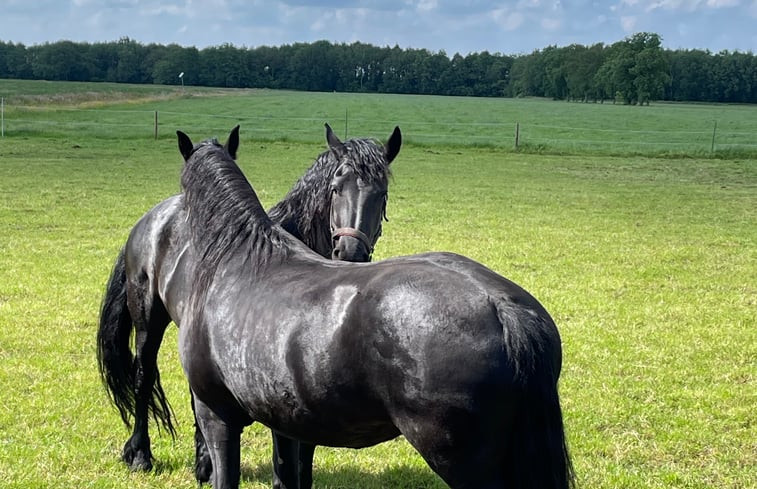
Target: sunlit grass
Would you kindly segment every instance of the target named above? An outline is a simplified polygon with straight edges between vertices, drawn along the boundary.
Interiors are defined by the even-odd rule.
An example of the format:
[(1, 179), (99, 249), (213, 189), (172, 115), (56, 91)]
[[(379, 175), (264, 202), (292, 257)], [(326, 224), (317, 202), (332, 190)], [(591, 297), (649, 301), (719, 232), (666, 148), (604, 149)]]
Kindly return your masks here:
[[(525, 155), (484, 148), (432, 147), (406, 145), (395, 162), (384, 234), (376, 249), (375, 259), (430, 250), (454, 251), (472, 257), (526, 287), (547, 307), (559, 325), (565, 349), (561, 389), (566, 425), (579, 480), (585, 488), (752, 488), (757, 477), (756, 376), (757, 354), (757, 167), (754, 160), (731, 160)], [(132, 475), (117, 458), (128, 433), (107, 398), (97, 376), (94, 347), (98, 307), (112, 262), (135, 220), (158, 201), (176, 192), (181, 161), (174, 139), (99, 139), (83, 133), (57, 138), (17, 137), (0, 140), (0, 384), (0, 487), (194, 488), (192, 427), (187, 388), (178, 360), (175, 327), (168, 330), (160, 358), (163, 381), (180, 423), (177, 440), (153, 429), (154, 473)], [(317, 448), (314, 485), (319, 488), (445, 487), (406, 442), (401, 439), (363, 450)], [(240, 162), (267, 208), (280, 199), (324, 146), (320, 123), (312, 142), (264, 142), (242, 129)], [(270, 488), (270, 433), (259, 425), (246, 430), (243, 442), (243, 488)], [(224, 138), (232, 124), (212, 135)], [(195, 140), (210, 135), (190, 130)], [(389, 135), (391, 123), (378, 137)]]

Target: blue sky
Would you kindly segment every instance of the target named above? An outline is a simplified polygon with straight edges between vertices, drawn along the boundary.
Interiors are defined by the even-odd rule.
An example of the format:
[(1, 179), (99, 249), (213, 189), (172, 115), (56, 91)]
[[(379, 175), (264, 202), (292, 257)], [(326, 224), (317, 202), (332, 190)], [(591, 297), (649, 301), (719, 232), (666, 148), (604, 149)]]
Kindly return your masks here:
[(201, 48), (229, 43), (239, 47), (271, 46), (324, 39), (333, 42), (364, 42), (379, 46), (399, 46), (403, 48), (425, 48), (435, 52), (443, 50), (449, 55), (484, 51), (515, 55), (554, 45), (613, 43), (639, 31), (660, 33), (665, 48), (709, 49), (714, 52), (725, 50), (757, 53), (757, 0), (525, 0), (494, 2), (490, 1), (398, 0), (268, 0), (41, 0), (0, 0), (0, 40), (30, 45), (65, 40), (93, 42), (114, 41), (126, 36), (143, 43), (176, 44)]

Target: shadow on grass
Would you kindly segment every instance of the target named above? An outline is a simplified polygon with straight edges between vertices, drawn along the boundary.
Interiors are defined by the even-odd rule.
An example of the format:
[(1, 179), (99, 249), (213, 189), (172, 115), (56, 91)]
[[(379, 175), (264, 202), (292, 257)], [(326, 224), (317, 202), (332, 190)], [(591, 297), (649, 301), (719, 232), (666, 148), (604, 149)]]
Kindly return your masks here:
[(388, 468), (378, 473), (370, 473), (358, 468), (343, 467), (333, 470), (314, 470), (314, 486), (320, 489), (342, 489), (358, 487), (362, 489), (380, 489), (390, 487), (420, 489), (443, 489), (448, 487), (427, 467), (415, 467), (407, 465), (401, 465)]
[[(343, 489), (357, 487), (364, 489), (394, 487), (420, 489), (442, 489), (448, 487), (431, 470), (425, 467), (400, 466), (388, 468), (378, 473), (367, 472), (357, 467), (340, 467), (336, 469), (314, 469), (314, 487), (321, 489)], [(272, 466), (268, 463), (255, 465), (242, 462), (241, 475), (242, 481), (260, 483), (267, 487), (272, 487)], [(187, 466), (187, 460), (170, 460), (163, 462), (155, 460), (153, 473), (158, 474), (185, 470), (189, 470), (194, 478), (193, 462)]]
[[(442, 489), (448, 487), (430, 469), (423, 467), (404, 466), (400, 465), (386, 469), (378, 473), (367, 472), (359, 468), (343, 467), (328, 470), (315, 468), (313, 475), (313, 486), (322, 489), (344, 489), (358, 487), (362, 489), (377, 489), (391, 487), (422, 489)], [(270, 464), (260, 464), (256, 466), (242, 463), (242, 481), (261, 483), (269, 488), (272, 484), (272, 468)]]

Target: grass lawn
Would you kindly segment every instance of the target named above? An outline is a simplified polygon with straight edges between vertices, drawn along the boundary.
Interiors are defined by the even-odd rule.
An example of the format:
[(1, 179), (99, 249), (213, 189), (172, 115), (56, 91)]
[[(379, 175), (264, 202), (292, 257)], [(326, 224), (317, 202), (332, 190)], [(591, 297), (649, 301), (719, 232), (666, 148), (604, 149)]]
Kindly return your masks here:
[[(583, 488), (754, 488), (757, 477), (757, 387), (757, 166), (754, 159), (656, 158), (636, 156), (519, 154), (493, 147), (411, 144), (395, 160), (384, 234), (376, 247), (375, 259), (433, 250), (455, 251), (473, 258), (522, 285), (540, 300), (555, 318), (563, 338), (564, 360), (561, 389), (566, 427), (579, 482)], [(30, 133), (0, 139), (0, 455), (0, 488), (194, 488), (192, 427), (187, 388), (178, 360), (175, 328), (168, 329), (159, 360), (165, 386), (180, 423), (176, 441), (153, 428), (154, 473), (132, 475), (117, 458), (128, 435), (99, 382), (95, 358), (95, 338), (99, 304), (112, 263), (134, 222), (156, 202), (178, 191), (181, 161), (174, 138), (117, 137), (74, 132), (50, 135)], [(363, 450), (317, 448), (314, 472), (316, 488), (441, 488), (446, 487), (402, 438)], [(243, 123), (240, 162), (266, 207), (280, 199), (325, 145), (321, 121), (311, 123), (314, 136), (290, 141), (262, 140)], [(243, 488), (270, 488), (270, 434), (256, 424), (243, 434)], [(224, 137), (233, 123), (231, 110), (216, 132), (185, 129), (194, 140), (213, 134)], [(394, 123), (389, 117), (371, 135), (387, 138)]]
[(233, 124), (240, 123), (245, 134), (259, 140), (321, 143), (323, 122), (329, 122), (341, 137), (388, 137), (395, 125), (401, 126), (405, 141), (427, 146), (479, 146), (512, 151), (515, 146), (516, 123), (519, 128), (519, 153), (685, 157), (757, 158), (757, 119), (754, 106), (743, 105), (681, 104), (659, 103), (644, 107), (604, 104), (559, 102), (543, 99), (486, 98), (344, 93), (317, 93), (248, 89), (221, 89), (102, 83), (73, 83), (0, 80), (0, 96), (6, 97), (5, 131), (10, 136), (30, 135), (50, 137), (154, 138), (156, 113), (159, 137), (173, 138), (176, 128), (191, 134), (225, 134)]

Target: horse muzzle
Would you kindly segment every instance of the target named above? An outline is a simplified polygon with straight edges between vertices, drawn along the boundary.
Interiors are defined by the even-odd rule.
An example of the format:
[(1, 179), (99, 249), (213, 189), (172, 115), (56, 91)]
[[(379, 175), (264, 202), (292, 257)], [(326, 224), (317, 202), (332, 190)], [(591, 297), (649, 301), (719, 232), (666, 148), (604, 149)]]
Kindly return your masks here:
[(373, 245), (370, 239), (366, 234), (355, 228), (344, 227), (335, 229), (332, 233), (332, 241), (333, 245), (332, 254), (332, 259), (336, 260), (356, 262), (366, 262), (370, 261), (373, 250)]

